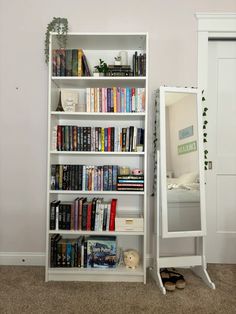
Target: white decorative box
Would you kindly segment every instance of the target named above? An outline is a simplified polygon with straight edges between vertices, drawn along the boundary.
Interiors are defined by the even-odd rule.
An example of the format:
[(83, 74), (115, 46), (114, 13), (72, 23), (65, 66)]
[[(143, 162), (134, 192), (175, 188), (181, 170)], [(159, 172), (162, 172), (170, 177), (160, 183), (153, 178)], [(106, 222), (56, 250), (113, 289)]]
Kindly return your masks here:
[(118, 231), (138, 231), (143, 232), (144, 230), (144, 220), (142, 216), (140, 214), (140, 216), (129, 214), (119, 214), (115, 219), (115, 230)]

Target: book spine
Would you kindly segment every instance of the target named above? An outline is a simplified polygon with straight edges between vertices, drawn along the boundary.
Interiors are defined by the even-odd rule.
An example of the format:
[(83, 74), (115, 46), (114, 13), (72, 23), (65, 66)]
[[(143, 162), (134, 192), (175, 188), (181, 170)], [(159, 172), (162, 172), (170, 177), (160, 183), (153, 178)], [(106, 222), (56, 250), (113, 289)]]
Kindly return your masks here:
[(85, 201), (82, 208), (82, 230), (87, 230), (87, 209), (88, 205)]
[(78, 216), (78, 230), (82, 230), (82, 222), (83, 206), (83, 199), (80, 199), (79, 201)]
[(107, 218), (106, 227), (106, 231), (109, 231), (110, 224), (110, 220), (111, 208), (111, 203), (108, 203), (107, 206)]
[(102, 227), (102, 231), (106, 231), (107, 225), (107, 216), (108, 212), (107, 214), (108, 209), (107, 204), (103, 204), (103, 218)]
[(116, 92), (116, 104), (117, 112), (121, 112), (121, 102), (120, 104), (121, 99), (120, 95), (121, 91), (121, 88), (119, 87), (117, 87)]
[(56, 210), (55, 203), (53, 202), (51, 202), (50, 207), (50, 230), (55, 230), (56, 228)]
[(126, 112), (130, 112), (130, 89), (128, 88), (126, 88)]
[(111, 98), (111, 110), (109, 111), (114, 112), (114, 99), (113, 92), (113, 88), (110, 88)]
[(55, 230), (57, 230), (58, 232), (59, 228), (59, 206), (60, 202), (57, 202), (56, 206), (56, 210), (55, 215), (56, 213), (55, 220)]
[(58, 48), (56, 51), (56, 76), (60, 76), (61, 72), (60, 71), (60, 51)]
[(76, 49), (72, 49), (72, 76), (78, 76), (78, 50)]
[(60, 76), (64, 76), (66, 75), (65, 70), (66, 72), (66, 60), (65, 49), (61, 48), (60, 51)]
[(103, 110), (103, 99), (102, 88), (99, 88), (99, 112), (102, 112)]
[(115, 165), (113, 166), (112, 167), (112, 190), (115, 191), (117, 190), (117, 181), (118, 171), (118, 167), (119, 166)]
[(78, 49), (78, 76), (83, 76), (83, 66), (82, 61), (83, 51), (82, 49)]
[(109, 128), (111, 127), (107, 128), (107, 145), (108, 143), (107, 147), (107, 151), (109, 151), (110, 153), (111, 149), (111, 128)]
[(106, 166), (103, 166), (103, 189), (104, 191), (108, 191), (109, 190), (108, 187), (109, 186), (108, 183), (108, 173), (109, 175), (108, 170), (108, 166), (104, 165)]
[(94, 104), (94, 88), (90, 88), (90, 107), (91, 111), (89, 112), (95, 112), (94, 107), (95, 109)]
[(65, 206), (66, 216), (66, 225), (65, 229), (67, 230), (71, 230), (71, 215), (72, 217), (71, 212), (71, 205), (67, 205)]
[(115, 114), (117, 111), (117, 88), (115, 87), (113, 87), (113, 96), (114, 110)]
[(112, 167), (110, 164), (108, 167), (108, 190), (111, 191), (112, 189)]
[(87, 127), (87, 148), (86, 146), (87, 150), (87, 151), (91, 151), (91, 127)]
[(115, 229), (115, 223), (116, 211), (117, 199), (112, 199), (111, 206), (110, 221), (109, 227), (109, 231), (114, 231)]
[(82, 59), (84, 70), (85, 77), (86, 76), (91, 76), (91, 73), (87, 62), (87, 58), (86, 58), (85, 54), (82, 55)]
[(66, 64), (65, 68), (66, 66), (65, 73), (66, 71), (66, 76), (72, 76), (72, 50), (70, 49), (66, 49), (66, 55), (65, 53), (66, 59)]
[(62, 126), (58, 125), (57, 128), (57, 150), (60, 151), (62, 150)]
[(91, 223), (92, 209), (92, 203), (88, 203), (87, 212), (87, 228), (86, 228), (88, 231), (91, 230)]
[(99, 130), (101, 130), (101, 138), (100, 136), (101, 140), (101, 148), (102, 149), (98, 150), (104, 152), (105, 150), (105, 133), (104, 128), (100, 128)]
[(111, 112), (111, 88), (107, 88), (107, 112)]
[(126, 140), (127, 132), (127, 128), (122, 128), (122, 152), (125, 152), (126, 150)]
[(92, 206), (91, 221), (91, 230), (93, 231), (95, 230), (95, 226), (96, 210), (96, 201), (95, 197), (92, 201)]
[(55, 49), (53, 49), (52, 52), (52, 76), (57, 76), (57, 53)]
[(86, 88), (86, 112), (91, 112), (90, 101), (90, 96), (91, 98), (90, 92), (90, 88)]
[(85, 241), (84, 244), (84, 268), (87, 268), (87, 241)]

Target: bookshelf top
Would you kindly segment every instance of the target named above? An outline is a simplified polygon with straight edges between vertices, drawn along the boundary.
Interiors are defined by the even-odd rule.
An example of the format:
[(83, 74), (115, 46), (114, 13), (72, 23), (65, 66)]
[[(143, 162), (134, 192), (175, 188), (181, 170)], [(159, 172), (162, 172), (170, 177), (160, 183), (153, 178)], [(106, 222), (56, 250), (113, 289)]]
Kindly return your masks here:
[[(85, 50), (137, 50), (146, 51), (146, 44), (148, 33), (68, 33), (67, 47), (68, 49), (77, 48), (81, 48)], [(52, 37), (52, 49), (58, 49), (57, 42), (56, 33), (51, 33)]]

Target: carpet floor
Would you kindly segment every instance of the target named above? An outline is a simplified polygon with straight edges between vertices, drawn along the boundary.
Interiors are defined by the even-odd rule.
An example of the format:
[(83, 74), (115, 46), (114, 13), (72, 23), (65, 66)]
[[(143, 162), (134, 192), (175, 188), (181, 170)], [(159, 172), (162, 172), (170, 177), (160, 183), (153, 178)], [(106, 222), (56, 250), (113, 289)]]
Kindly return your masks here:
[(199, 314), (217, 313), (232, 314), (236, 314), (236, 265), (209, 265), (208, 270), (212, 280), (216, 285), (216, 290), (210, 289), (197, 277), (189, 270), (183, 271), (187, 284), (184, 290), (176, 290), (173, 292), (168, 292), (166, 296), (162, 295), (159, 289), (153, 280), (150, 277), (146, 285), (139, 283), (104, 283), (82, 282), (44, 282), (44, 267), (6, 266), (0, 266), (0, 314), (10, 313), (19, 314), (27, 313), (34, 314), (55, 313), (62, 314), (110, 313), (133, 314), (144, 313), (163, 314), (174, 314), (183, 313), (190, 314), (194, 313)]

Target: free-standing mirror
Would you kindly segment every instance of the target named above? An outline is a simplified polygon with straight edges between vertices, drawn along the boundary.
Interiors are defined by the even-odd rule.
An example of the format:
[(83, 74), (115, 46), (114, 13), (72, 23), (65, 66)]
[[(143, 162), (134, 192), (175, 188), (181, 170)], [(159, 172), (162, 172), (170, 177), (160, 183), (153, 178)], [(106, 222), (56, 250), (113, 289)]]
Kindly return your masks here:
[(160, 87), (160, 172), (161, 194), (162, 236), (166, 238), (200, 236), (205, 235), (205, 194), (203, 138), (203, 129), (201, 99), (201, 94), (196, 88), (182, 88)]

